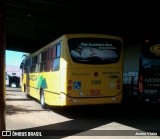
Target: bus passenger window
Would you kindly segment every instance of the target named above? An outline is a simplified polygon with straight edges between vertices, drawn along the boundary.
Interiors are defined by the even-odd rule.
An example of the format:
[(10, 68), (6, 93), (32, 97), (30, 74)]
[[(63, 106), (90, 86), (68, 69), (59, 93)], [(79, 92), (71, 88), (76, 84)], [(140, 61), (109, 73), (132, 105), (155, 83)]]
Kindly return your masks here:
[(57, 59), (54, 59), (53, 65), (53, 69), (54, 71), (59, 70), (60, 60), (60, 58), (55, 58)]
[(52, 53), (51, 57), (53, 60), (56, 56), (56, 47), (52, 47)]
[(51, 56), (51, 48), (47, 50), (47, 57), (45, 66), (45, 70), (46, 72), (50, 71), (51, 67), (51, 60), (50, 62)]
[(31, 59), (28, 59), (26, 62), (26, 73), (30, 73), (31, 61)]
[[(56, 48), (56, 51), (52, 51), (57, 53), (56, 54), (56, 56), (55, 53), (53, 53), (51, 54), (55, 56), (55, 57), (54, 59), (53, 57), (52, 63), (53, 67), (52, 68), (53, 71), (55, 71), (59, 70), (60, 66), (60, 61), (61, 49), (61, 45), (59, 44), (60, 45), (56, 45), (58, 46), (53, 48)], [(55, 50), (55, 49), (54, 49), (54, 50)]]
[(61, 47), (60, 43), (57, 47), (56, 57), (60, 57), (61, 51)]

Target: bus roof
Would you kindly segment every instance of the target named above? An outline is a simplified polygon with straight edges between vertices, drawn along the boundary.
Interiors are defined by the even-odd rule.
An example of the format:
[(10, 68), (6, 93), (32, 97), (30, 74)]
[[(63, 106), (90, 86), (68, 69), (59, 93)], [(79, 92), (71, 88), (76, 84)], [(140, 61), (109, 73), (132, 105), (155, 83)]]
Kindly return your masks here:
[(72, 34), (65, 34), (59, 37), (46, 45), (38, 50), (29, 55), (29, 57), (32, 57), (36, 55), (42, 51), (47, 49), (48, 48), (52, 45), (57, 43), (63, 39), (61, 38), (75, 38), (88, 37), (95, 38), (93, 37), (98, 38), (104, 38), (117, 39), (121, 41), (122, 41), (122, 37), (114, 35), (102, 34), (87, 33), (74, 33)]

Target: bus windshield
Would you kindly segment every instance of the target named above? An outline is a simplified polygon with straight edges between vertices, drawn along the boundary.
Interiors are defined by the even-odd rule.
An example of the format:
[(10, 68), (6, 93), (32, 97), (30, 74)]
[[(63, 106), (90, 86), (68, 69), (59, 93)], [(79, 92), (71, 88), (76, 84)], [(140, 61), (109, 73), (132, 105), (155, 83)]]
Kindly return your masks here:
[(159, 68), (160, 70), (160, 60), (159, 59), (155, 59), (144, 57), (143, 56), (142, 63), (142, 67), (146, 69), (153, 68), (151, 69), (155, 68)]
[(68, 40), (68, 45), (71, 57), (74, 62), (82, 63), (87, 64), (103, 64), (114, 63), (118, 62), (118, 61), (120, 57), (122, 46), (122, 44), (120, 40), (109, 39), (99, 38), (72, 38)]
[(150, 45), (148, 46), (146, 45), (142, 50), (142, 67), (146, 69), (156, 69), (156, 68), (160, 69), (160, 50), (159, 52), (160, 48), (160, 45), (158, 44), (154, 45)]

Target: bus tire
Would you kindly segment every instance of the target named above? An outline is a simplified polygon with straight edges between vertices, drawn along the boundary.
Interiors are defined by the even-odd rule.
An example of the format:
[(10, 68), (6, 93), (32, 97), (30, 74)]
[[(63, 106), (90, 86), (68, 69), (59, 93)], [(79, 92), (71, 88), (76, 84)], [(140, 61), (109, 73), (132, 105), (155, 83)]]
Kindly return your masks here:
[(45, 99), (44, 94), (43, 88), (42, 90), (41, 88), (40, 95), (40, 104), (43, 109), (47, 108), (46, 107)]

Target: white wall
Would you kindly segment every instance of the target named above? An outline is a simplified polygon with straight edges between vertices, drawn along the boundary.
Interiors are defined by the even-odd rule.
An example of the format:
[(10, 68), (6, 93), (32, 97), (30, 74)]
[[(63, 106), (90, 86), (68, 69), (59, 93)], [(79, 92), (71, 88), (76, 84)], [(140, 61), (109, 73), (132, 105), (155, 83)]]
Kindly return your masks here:
[(22, 71), (19, 66), (7, 65), (6, 66), (6, 71), (8, 75), (13, 76), (13, 75), (11, 74), (15, 73), (17, 75), (14, 75), (14, 76), (21, 77)]

